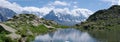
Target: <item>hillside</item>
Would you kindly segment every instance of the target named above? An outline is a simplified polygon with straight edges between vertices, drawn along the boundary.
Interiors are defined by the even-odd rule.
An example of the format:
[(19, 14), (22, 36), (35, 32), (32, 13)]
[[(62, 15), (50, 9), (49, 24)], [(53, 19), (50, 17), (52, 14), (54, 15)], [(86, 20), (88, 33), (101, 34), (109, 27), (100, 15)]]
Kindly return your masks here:
[(98, 38), (100, 40), (105, 40), (106, 38), (106, 41), (111, 42), (118, 42), (120, 38), (119, 34), (120, 36), (119, 32), (120, 34), (120, 6), (118, 5), (113, 5), (113, 6), (107, 9), (101, 10), (100, 10), (96, 12), (87, 19), (87, 21), (83, 22), (80, 24), (76, 24), (76, 27), (81, 30), (85, 31), (89, 31), (91, 34), (92, 35), (94, 36), (92, 37)]
[[(19, 14), (14, 16), (12, 16), (14, 17), (10, 19), (5, 22), (1, 23), (0, 25), (4, 27), (4, 30), (5, 28), (7, 32), (8, 31), (12, 33), (8, 35), (5, 35), (13, 39), (11, 40), (14, 42), (21, 42), (26, 41), (24, 42), (29, 42), (34, 39), (35, 36), (37, 35), (46, 33), (54, 31), (56, 28), (66, 28), (66, 26), (59, 25), (59, 24), (51, 20), (46, 20), (42, 18), (40, 18), (32, 14)], [(11, 32), (10, 28), (11, 29), (13, 30), (13, 29), (17, 31), (15, 32)], [(19, 38), (14, 38), (15, 36), (12, 35), (16, 35), (16, 37), (17, 37)], [(15, 40), (16, 39), (18, 40)]]
[(87, 19), (87, 21), (80, 23), (82, 24), (77, 24), (78, 26), (81, 25), (80, 27), (82, 27), (86, 30), (91, 30), (95, 29), (100, 30), (120, 30), (119, 28), (120, 26), (120, 21), (119, 23), (120, 19), (120, 6), (116, 5), (113, 6), (108, 9), (100, 10), (96, 12)]

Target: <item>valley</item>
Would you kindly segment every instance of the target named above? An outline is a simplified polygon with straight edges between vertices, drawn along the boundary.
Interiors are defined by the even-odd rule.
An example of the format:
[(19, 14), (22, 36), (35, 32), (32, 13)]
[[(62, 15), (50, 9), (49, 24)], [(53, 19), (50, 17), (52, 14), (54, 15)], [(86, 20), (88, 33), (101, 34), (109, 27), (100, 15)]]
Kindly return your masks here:
[[(52, 8), (46, 8), (46, 7), (42, 9), (41, 8), (29, 7), (22, 7), (16, 4), (17, 3), (12, 3), (17, 6), (18, 6), (16, 10), (14, 8), (8, 1), (6, 3), (10, 4), (13, 7), (11, 8), (4, 6), (5, 7), (0, 6), (0, 42), (120, 42), (120, 10), (120, 5), (111, 5), (111, 7), (106, 9), (102, 9), (95, 12), (90, 11), (92, 10), (81, 8), (77, 8), (77, 7), (73, 9), (65, 8), (62, 9), (54, 7)], [(22, 10), (17, 10), (17, 9), (21, 9)], [(55, 3), (53, 6), (56, 5)], [(5, 0), (0, 1), (1, 2)], [(72, 8), (74, 7), (72, 6), (71, 6)], [(59, 0), (58, 2), (60, 3)], [(47, 6), (49, 6), (48, 4)]]

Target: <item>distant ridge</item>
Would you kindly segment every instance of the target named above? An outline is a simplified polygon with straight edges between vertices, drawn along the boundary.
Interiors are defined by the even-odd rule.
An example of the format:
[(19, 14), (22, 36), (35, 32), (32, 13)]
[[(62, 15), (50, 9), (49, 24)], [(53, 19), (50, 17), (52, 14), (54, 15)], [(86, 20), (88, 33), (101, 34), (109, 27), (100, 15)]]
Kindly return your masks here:
[(7, 8), (0, 7), (0, 22), (3, 22), (10, 18), (12, 18), (16, 13), (13, 11)]

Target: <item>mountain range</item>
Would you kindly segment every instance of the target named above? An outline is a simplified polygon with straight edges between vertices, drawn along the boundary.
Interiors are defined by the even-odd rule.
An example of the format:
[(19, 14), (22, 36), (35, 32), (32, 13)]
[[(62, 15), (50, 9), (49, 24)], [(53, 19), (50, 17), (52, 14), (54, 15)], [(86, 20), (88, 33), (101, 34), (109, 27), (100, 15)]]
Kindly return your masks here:
[(58, 10), (53, 10), (43, 17), (44, 18), (48, 20), (52, 20), (55, 21), (60, 24), (65, 25), (74, 25), (81, 22), (85, 21), (92, 13), (91, 11), (83, 9), (77, 9), (75, 10), (70, 12), (65, 10), (57, 11)]
[[(74, 25), (81, 22), (85, 21), (92, 13), (92, 11), (85, 9), (75, 9), (71, 11), (70, 11), (63, 9), (59, 10), (61, 9), (53, 9), (55, 10), (50, 10), (52, 11), (48, 12), (48, 14), (44, 14), (39, 12), (34, 12), (24, 11), (21, 13), (26, 14), (34, 14), (39, 17), (42, 18), (44, 18), (48, 20), (52, 20), (60, 24), (65, 25)], [(7, 8), (4, 8), (0, 7), (0, 21), (5, 21), (10, 18), (13, 17), (15, 14), (19, 14), (17, 13), (16, 13), (13, 11)]]

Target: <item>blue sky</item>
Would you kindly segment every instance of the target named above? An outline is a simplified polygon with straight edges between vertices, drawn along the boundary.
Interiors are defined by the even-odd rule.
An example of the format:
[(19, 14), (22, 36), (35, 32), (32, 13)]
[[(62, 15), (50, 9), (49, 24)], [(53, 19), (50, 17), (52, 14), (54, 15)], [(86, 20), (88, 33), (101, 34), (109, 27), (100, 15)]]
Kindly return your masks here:
[(16, 0), (7, 0), (11, 2), (11, 3), (15, 2), (21, 6), (24, 7), (28, 6), (41, 7), (47, 6), (49, 4), (56, 1), (57, 1), (65, 2), (71, 5), (69, 6), (56, 6), (56, 8), (60, 8), (69, 7), (70, 9), (74, 8), (71, 6), (77, 6), (79, 8), (85, 8), (90, 10), (95, 11), (102, 9), (106, 9), (111, 6), (111, 3), (106, 1), (107, 2), (100, 0), (18, 0), (20, 1)]
[(23, 11), (34, 12), (39, 12), (45, 14), (49, 13), (51, 10), (58, 9), (60, 12), (61, 10), (70, 12), (75, 10), (79, 10), (92, 11), (93, 13), (98, 10), (105, 9), (109, 8), (111, 5), (115, 5), (116, 4), (120, 5), (120, 0), (0, 0), (0, 7), (3, 7), (8, 8), (16, 12), (17, 13), (22, 13)]

